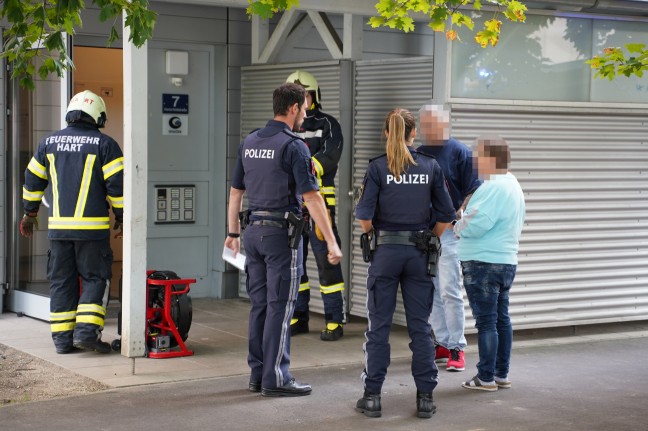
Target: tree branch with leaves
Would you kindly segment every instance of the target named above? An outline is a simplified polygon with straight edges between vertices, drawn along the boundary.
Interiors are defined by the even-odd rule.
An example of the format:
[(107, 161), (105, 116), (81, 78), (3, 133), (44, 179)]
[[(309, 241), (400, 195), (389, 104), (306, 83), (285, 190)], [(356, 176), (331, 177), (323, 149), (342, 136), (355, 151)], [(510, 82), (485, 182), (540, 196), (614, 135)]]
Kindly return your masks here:
[[(370, 18), (369, 23), (373, 28), (387, 27), (407, 32), (413, 31), (415, 27), (415, 21), (412, 15), (417, 14), (426, 15), (429, 19), (428, 26), (437, 32), (445, 32), (446, 37), (450, 40), (458, 39), (456, 27), (464, 26), (470, 30), (474, 31), (474, 23), (470, 16), (464, 12), (466, 6), (477, 11), (482, 10), (482, 0), (379, 0), (376, 4), (377, 15)], [(496, 7), (492, 18), (486, 21), (483, 28), (475, 34), (475, 41), (483, 47), (488, 45), (495, 46), (499, 40), (501, 23), (499, 18), (503, 15), (507, 19), (514, 22), (524, 22), (526, 18), (525, 14), (527, 7), (518, 0), (486, 0), (488, 4)], [(247, 11), (248, 15), (257, 15), (265, 19), (272, 17), (277, 12), (299, 6), (299, 0), (248, 0), (249, 4)]]
[[(85, 8), (85, 0), (40, 0), (36, 1), (14, 0), (3, 0), (0, 18), (6, 18), (10, 25), (3, 33), (3, 47), (0, 56), (5, 57), (12, 65), (12, 79), (19, 79), (22, 86), (33, 89), (36, 72), (44, 80), (49, 74), (56, 73), (60, 78), (66, 69), (74, 67), (67, 50), (65, 34), (75, 35), (75, 29), (82, 27), (81, 13)], [(91, 2), (100, 8), (99, 18), (101, 23), (113, 19), (112, 27), (107, 39), (108, 46), (120, 38), (116, 27), (121, 25), (122, 12), (126, 14), (125, 25), (131, 29), (129, 39), (136, 47), (140, 47), (152, 37), (156, 16), (149, 8), (148, 0), (95, 0)]]
[(648, 71), (648, 49), (645, 43), (633, 43), (624, 45), (624, 49), (616, 47), (605, 48), (603, 55), (594, 57), (586, 62), (590, 64), (591, 68), (596, 70), (595, 77), (606, 78), (611, 81), (618, 76), (622, 76), (629, 77), (635, 75), (642, 79), (644, 71)]
[[(453, 40), (459, 39), (455, 28), (464, 26), (474, 32), (474, 23), (471, 17), (464, 11), (467, 6), (476, 11), (482, 10), (482, 0), (449, 0), (445, 1), (433, 0), (380, 0), (376, 5), (378, 16), (370, 17), (369, 24), (374, 28), (384, 26), (401, 30), (405, 32), (413, 31), (415, 27), (414, 20), (409, 13), (416, 13), (425, 15), (429, 17), (429, 22), (428, 26), (437, 32), (445, 32), (446, 39)], [(502, 15), (507, 19), (513, 22), (524, 22), (526, 18), (525, 14), (527, 7), (518, 0), (496, 0), (487, 3), (496, 7), (492, 17), (485, 21), (483, 28), (475, 33), (474, 40), (483, 47), (490, 45), (494, 46), (499, 42)]]
[[(460, 40), (456, 28), (464, 26), (475, 33), (474, 41), (484, 48), (489, 45), (495, 46), (500, 39), (501, 17), (513, 22), (525, 22), (527, 8), (523, 2), (516, 0), (378, 0), (375, 7), (377, 14), (369, 19), (369, 23), (373, 28), (387, 27), (407, 32), (415, 30), (415, 21), (412, 15), (423, 14), (429, 18), (428, 26), (437, 32), (444, 32), (448, 40)], [(606, 48), (602, 56), (596, 56), (586, 62), (596, 71), (595, 76), (612, 80), (617, 76), (643, 76), (643, 72), (648, 70), (648, 50), (645, 44), (626, 44), (624, 48)], [(299, 0), (248, 0), (249, 4), (247, 11), (248, 15), (258, 15), (263, 18), (270, 18), (275, 13), (299, 6)], [(483, 28), (475, 32), (473, 21), (465, 11), (481, 11), (484, 4), (494, 7), (493, 17), (484, 22)]]

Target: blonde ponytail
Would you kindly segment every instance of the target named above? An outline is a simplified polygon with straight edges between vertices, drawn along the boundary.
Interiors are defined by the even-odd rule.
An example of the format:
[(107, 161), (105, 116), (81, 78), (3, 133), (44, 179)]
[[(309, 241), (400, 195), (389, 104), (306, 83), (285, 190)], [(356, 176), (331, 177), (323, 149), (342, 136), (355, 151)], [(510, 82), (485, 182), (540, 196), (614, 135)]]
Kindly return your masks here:
[(387, 165), (389, 170), (396, 179), (400, 180), (400, 175), (411, 165), (417, 165), (408, 149), (407, 143), (415, 127), (415, 120), (412, 114), (407, 110), (400, 108), (396, 108), (388, 114), (385, 123), (385, 129), (387, 133), (386, 154), (387, 152)]

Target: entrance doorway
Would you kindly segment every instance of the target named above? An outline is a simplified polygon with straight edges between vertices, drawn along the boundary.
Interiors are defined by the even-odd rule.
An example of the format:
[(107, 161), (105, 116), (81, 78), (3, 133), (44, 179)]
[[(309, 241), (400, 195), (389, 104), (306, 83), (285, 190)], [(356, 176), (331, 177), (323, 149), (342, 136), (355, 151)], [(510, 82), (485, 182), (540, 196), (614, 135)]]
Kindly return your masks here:
[[(123, 151), (123, 58), (122, 49), (103, 48), (74, 46), (74, 60), (75, 68), (73, 76), (73, 94), (86, 90), (90, 90), (101, 97), (105, 101), (107, 116), (107, 122), (102, 132), (110, 136), (117, 141)], [(122, 262), (123, 250), (121, 238), (114, 238), (114, 232), (111, 230), (111, 247), (113, 251), (113, 277), (110, 284), (110, 298), (118, 298), (119, 292), (119, 281), (122, 271)], [(115, 225), (114, 215), (111, 210), (111, 227)]]
[[(49, 187), (45, 192), (38, 218), (38, 227), (31, 238), (24, 238), (19, 235), (16, 228), (22, 215), (22, 186), (24, 182), (24, 172), (41, 139), (48, 134), (64, 126), (64, 117), (67, 104), (72, 94), (88, 89), (103, 97), (107, 107), (108, 120), (105, 132), (121, 143), (123, 139), (123, 96), (122, 49), (95, 48), (75, 46), (71, 54), (76, 67), (72, 74), (72, 79), (61, 79), (54, 77), (36, 82), (36, 89), (32, 91), (21, 88), (15, 81), (8, 85), (7, 92), (10, 96), (12, 112), (8, 145), (7, 170), (7, 231), (8, 278), (9, 286), (7, 309), (49, 322), (49, 283), (47, 279), (47, 261), (49, 242), (47, 238), (48, 208), (51, 197)], [(114, 276), (111, 285), (111, 296), (117, 297), (122, 254), (121, 239), (114, 239), (110, 241), (115, 255)]]

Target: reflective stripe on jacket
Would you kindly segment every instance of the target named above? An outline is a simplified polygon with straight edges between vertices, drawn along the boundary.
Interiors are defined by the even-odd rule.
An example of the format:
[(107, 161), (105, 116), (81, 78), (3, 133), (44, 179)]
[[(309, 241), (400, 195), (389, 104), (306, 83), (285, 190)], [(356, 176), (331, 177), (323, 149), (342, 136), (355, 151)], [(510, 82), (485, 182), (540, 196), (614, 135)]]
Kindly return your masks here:
[(112, 206), (116, 219), (121, 222), (123, 218), (123, 154), (118, 144), (110, 137), (100, 132), (95, 126), (84, 123), (75, 123), (42, 139), (25, 172), (25, 183), (23, 187), (23, 205), (26, 212), (36, 212), (47, 187), (51, 193), (48, 224), (50, 239), (71, 239), (92, 240), (108, 238), (110, 228), (109, 207)]

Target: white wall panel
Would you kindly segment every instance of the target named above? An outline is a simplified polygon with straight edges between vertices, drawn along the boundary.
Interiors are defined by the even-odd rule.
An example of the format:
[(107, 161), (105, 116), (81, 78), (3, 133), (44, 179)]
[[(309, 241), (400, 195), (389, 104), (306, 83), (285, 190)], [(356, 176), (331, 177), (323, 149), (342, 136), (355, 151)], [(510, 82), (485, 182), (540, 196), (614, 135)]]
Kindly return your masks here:
[[(481, 134), (499, 134), (510, 144), (512, 155), (511, 169), (518, 179), (525, 193), (527, 216), (520, 247), (518, 272), (511, 294), (510, 315), (515, 329), (648, 319), (648, 112), (618, 109), (534, 108), (481, 105), (453, 104), (452, 109), (452, 135), (469, 145)], [(467, 306), (466, 328), (473, 331), (474, 322)]]
[[(385, 152), (385, 141), (383, 132), (384, 120), (388, 112), (397, 107), (406, 108), (416, 115), (419, 108), (432, 97), (433, 80), (432, 71), (432, 57), (391, 60), (360, 61), (355, 64), (355, 112), (353, 154), (353, 184), (356, 191), (360, 188), (369, 160)], [(351, 261), (352, 275), (350, 297), (350, 315), (366, 317), (366, 281), (368, 265), (362, 259), (362, 252), (359, 245), (359, 238), (362, 233), (358, 225), (354, 224), (352, 239), (352, 250)], [(404, 310), (400, 293), (393, 323), (405, 325)]]

